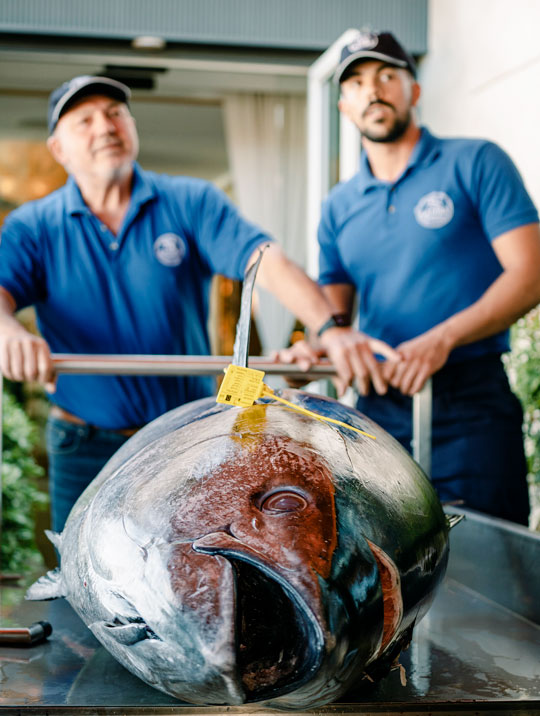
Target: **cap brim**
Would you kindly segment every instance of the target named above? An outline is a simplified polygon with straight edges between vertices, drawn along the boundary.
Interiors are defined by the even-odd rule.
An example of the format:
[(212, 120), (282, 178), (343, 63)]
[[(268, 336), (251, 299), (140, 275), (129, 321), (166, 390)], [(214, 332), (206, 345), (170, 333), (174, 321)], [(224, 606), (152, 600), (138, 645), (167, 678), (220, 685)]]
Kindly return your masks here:
[(50, 133), (54, 130), (62, 114), (70, 104), (72, 104), (79, 97), (88, 96), (92, 94), (101, 94), (127, 103), (132, 93), (128, 86), (111, 78), (103, 77), (92, 77), (86, 82), (75, 87), (64, 94), (56, 104), (50, 120)]
[(377, 59), (387, 63), (390, 65), (402, 68), (407, 68), (408, 64), (406, 61), (397, 59), (388, 55), (374, 51), (363, 50), (350, 55), (337, 67), (333, 77), (334, 83), (339, 83), (344, 72), (351, 64), (359, 60), (366, 59)]

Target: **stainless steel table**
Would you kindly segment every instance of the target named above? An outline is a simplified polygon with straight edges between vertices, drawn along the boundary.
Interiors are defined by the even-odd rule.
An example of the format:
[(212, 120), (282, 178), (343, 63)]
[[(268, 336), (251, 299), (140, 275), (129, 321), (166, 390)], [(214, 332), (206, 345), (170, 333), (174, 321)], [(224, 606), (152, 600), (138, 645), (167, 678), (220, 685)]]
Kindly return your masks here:
[[(540, 714), (540, 535), (502, 521), (463, 511), (467, 517), (451, 532), (451, 555), (448, 573), (431, 610), (417, 628), (410, 649), (400, 657), (408, 678), (405, 686), (401, 685), (399, 671), (394, 671), (383, 681), (370, 689), (351, 694), (341, 703), (297, 713), (324, 714), (479, 714)], [(255, 706), (231, 707), (197, 707), (184, 704), (148, 686), (121, 667), (95, 639), (64, 600), (41, 603), (23, 601), (24, 586), (2, 586), (2, 626), (27, 626), (38, 620), (48, 620), (54, 627), (48, 642), (32, 647), (0, 647), (0, 714), (182, 714), (225, 714), (278, 713)]]

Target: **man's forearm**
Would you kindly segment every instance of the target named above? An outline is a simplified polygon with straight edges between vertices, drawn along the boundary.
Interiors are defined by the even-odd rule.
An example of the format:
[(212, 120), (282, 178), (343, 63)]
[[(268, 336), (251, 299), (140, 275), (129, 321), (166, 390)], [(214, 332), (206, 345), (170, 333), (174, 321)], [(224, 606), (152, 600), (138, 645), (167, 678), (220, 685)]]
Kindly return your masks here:
[(461, 311), (424, 333), (397, 346), (397, 350), (402, 359), (399, 363), (387, 364), (384, 371), (384, 375), (391, 385), (406, 394), (412, 395), (421, 389), (427, 379), (445, 365), (452, 350), (460, 346), (481, 340), (504, 330), (539, 301), (538, 288), (531, 285), (523, 287), (523, 283), (517, 275), (510, 271), (503, 273), (475, 303)]
[(507, 329), (518, 319), (537, 305), (540, 301), (540, 279), (536, 283), (531, 281), (525, 284), (519, 274), (515, 275), (511, 272), (504, 272), (475, 303), (446, 320), (441, 326), (447, 333), (452, 349), (464, 345), (481, 340)]
[(0, 286), (0, 332), (5, 334), (10, 333), (23, 331), (25, 330), (18, 320), (15, 318), (16, 304), (15, 300), (7, 290)]
[(266, 251), (261, 262), (257, 279), (259, 285), (273, 293), (283, 305), (293, 313), (310, 331), (315, 332), (325, 323), (336, 310), (318, 284), (308, 277), (302, 269), (286, 257), (278, 245), (272, 243)]

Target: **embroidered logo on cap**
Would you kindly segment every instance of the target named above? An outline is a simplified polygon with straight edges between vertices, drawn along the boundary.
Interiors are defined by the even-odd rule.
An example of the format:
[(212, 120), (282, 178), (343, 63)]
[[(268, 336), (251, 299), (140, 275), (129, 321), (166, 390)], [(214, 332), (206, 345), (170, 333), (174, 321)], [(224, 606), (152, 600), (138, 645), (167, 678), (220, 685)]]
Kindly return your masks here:
[(374, 48), (378, 43), (379, 39), (377, 35), (373, 33), (369, 32), (361, 32), (346, 46), (350, 53), (356, 52), (362, 50), (368, 50)]
[(158, 261), (162, 264), (169, 267), (174, 267), (180, 265), (186, 253), (187, 249), (184, 239), (177, 235), (172, 233), (165, 233), (157, 238), (154, 243), (154, 253)]
[(423, 227), (433, 229), (440, 228), (448, 224), (454, 216), (454, 205), (452, 199), (444, 192), (434, 191), (427, 194), (420, 199), (414, 209), (414, 215), (418, 223)]

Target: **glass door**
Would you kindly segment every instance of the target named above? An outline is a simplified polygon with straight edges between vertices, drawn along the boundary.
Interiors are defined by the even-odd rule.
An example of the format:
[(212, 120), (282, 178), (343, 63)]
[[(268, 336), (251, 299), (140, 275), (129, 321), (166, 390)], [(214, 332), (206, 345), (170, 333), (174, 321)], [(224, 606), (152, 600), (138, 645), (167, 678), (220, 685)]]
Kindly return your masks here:
[(357, 171), (360, 149), (360, 136), (356, 127), (346, 118), (341, 115), (337, 107), (339, 96), (339, 88), (333, 81), (334, 72), (338, 65), (342, 47), (352, 40), (359, 31), (355, 29), (348, 29), (309, 67), (307, 86), (307, 235), (306, 241), (307, 271), (314, 278), (318, 273), (318, 258), (317, 229), (320, 217), (321, 203), (329, 191), (337, 182), (349, 179)]
[[(310, 67), (308, 73), (307, 98), (307, 198), (306, 270), (312, 278), (318, 277), (318, 253), (317, 232), (321, 211), (321, 204), (331, 188), (338, 182), (347, 180), (357, 171), (360, 151), (360, 135), (357, 128), (339, 112), (337, 105), (339, 97), (339, 87), (333, 82), (333, 76), (339, 62), (342, 47), (349, 43), (359, 32), (355, 29), (349, 29), (338, 38)], [(328, 380), (310, 384), (308, 390), (336, 397), (334, 385)], [(356, 402), (354, 391), (349, 388), (341, 401), (353, 406)]]

